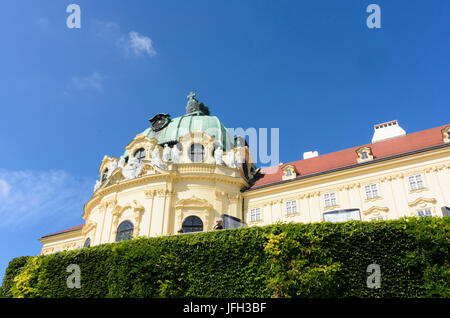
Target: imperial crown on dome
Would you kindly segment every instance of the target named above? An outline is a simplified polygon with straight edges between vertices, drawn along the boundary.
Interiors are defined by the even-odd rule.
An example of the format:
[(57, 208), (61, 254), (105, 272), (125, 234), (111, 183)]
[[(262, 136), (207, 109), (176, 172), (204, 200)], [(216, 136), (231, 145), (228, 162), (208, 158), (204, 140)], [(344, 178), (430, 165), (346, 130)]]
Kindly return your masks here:
[[(172, 145), (178, 143), (180, 138), (192, 131), (199, 130), (204, 132), (211, 136), (215, 137), (216, 141), (216, 146), (220, 146), (226, 151), (234, 148), (234, 137), (216, 116), (211, 116), (209, 108), (197, 100), (194, 93), (188, 95), (188, 101), (186, 107), (186, 114), (182, 116), (171, 119), (169, 114), (156, 114), (150, 121), (152, 125), (141, 133), (143, 136), (156, 139), (159, 145), (167, 144)], [(122, 157), (128, 157), (128, 151), (125, 151)]]

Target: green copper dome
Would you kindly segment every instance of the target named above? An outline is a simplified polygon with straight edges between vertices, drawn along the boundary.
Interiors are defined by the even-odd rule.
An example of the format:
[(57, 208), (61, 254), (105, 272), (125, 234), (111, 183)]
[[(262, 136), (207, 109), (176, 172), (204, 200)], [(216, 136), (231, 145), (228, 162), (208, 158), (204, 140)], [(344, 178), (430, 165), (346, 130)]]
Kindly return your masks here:
[[(155, 138), (160, 145), (168, 144), (171, 145), (177, 143), (180, 137), (184, 136), (190, 132), (196, 130), (202, 131), (211, 136), (215, 137), (217, 146), (221, 146), (224, 150), (228, 150), (234, 148), (234, 138), (227, 129), (216, 116), (209, 116), (209, 110), (205, 105), (194, 98), (195, 95), (191, 93), (188, 97), (189, 99), (186, 109), (186, 115), (170, 119), (170, 115), (166, 114), (159, 114), (155, 116), (150, 120), (151, 126), (142, 132), (141, 134), (149, 138)], [(125, 151), (123, 157), (127, 157), (129, 152)]]

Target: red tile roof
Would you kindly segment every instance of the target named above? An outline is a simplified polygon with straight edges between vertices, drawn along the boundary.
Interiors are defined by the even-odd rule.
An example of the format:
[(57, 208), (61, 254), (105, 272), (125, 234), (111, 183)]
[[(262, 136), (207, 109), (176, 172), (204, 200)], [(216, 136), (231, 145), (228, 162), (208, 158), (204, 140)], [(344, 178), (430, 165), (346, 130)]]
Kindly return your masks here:
[(277, 166), (261, 169), (262, 177), (253, 184), (250, 190), (260, 187), (267, 186), (282, 181), (282, 168), (287, 165), (294, 165), (298, 173), (298, 177), (303, 177), (336, 169), (343, 168), (358, 164), (356, 150), (365, 146), (370, 147), (375, 160), (395, 156), (444, 144), (441, 130), (449, 125), (445, 125), (433, 128), (378, 142), (355, 147), (311, 158), (297, 161)]
[(74, 231), (79, 230), (83, 228), (84, 224), (83, 224), (73, 227), (57, 232), (43, 236), (42, 238), (48, 237), (65, 233)]

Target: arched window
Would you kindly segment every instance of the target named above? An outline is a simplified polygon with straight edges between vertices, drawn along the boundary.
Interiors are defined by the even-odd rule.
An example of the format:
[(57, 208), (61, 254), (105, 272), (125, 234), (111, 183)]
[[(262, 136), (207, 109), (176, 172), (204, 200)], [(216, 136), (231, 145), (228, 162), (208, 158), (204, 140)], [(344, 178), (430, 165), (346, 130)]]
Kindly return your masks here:
[(143, 159), (145, 159), (146, 153), (146, 152), (144, 148), (141, 148), (139, 149), (135, 152), (134, 157), (140, 161), (138, 162), (142, 162)]
[(134, 227), (132, 223), (129, 221), (124, 221), (118, 226), (117, 231), (116, 238), (116, 242), (127, 240), (131, 239)]
[(101, 183), (104, 183), (106, 181), (108, 173), (108, 169), (106, 168), (103, 172), (102, 174)]
[(199, 217), (195, 216), (188, 216), (184, 221), (182, 225), (183, 233), (199, 232), (203, 231), (203, 223), (202, 221)]
[(85, 241), (83, 248), (84, 247), (90, 247), (91, 242), (90, 238), (87, 238)]
[(204, 148), (202, 144), (196, 143), (194, 144), (192, 144), (190, 148), (190, 160), (193, 162), (201, 162), (203, 161), (204, 153)]

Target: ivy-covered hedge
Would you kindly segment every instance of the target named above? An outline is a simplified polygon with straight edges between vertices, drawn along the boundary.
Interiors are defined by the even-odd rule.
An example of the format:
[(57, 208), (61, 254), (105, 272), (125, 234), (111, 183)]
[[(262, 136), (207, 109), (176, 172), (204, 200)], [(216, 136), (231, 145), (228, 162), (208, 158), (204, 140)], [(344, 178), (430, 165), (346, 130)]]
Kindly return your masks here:
[(14, 284), (14, 279), (20, 272), (27, 262), (30, 257), (31, 256), (21, 256), (23, 257), (18, 257), (11, 260), (5, 272), (3, 283), (0, 289), (0, 297), (3, 298), (8, 298), (12, 297), (12, 295), (10, 291), (12, 287)]
[[(9, 265), (1, 288), (3, 297), (450, 297), (449, 240), (449, 217), (441, 218), (412, 218), (390, 221), (300, 224), (284, 224), (154, 238), (140, 238), (120, 243), (108, 244), (49, 255), (14, 259)], [(367, 288), (367, 267), (371, 264), (379, 264), (381, 271), (381, 288)], [(69, 274), (66, 267), (71, 264), (78, 264), (81, 270), (81, 288), (68, 288), (66, 282)]]

